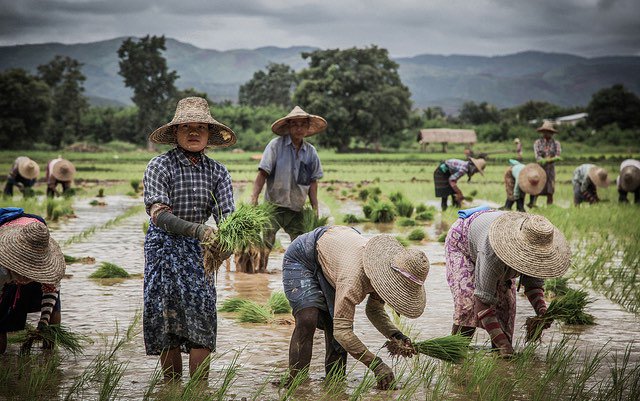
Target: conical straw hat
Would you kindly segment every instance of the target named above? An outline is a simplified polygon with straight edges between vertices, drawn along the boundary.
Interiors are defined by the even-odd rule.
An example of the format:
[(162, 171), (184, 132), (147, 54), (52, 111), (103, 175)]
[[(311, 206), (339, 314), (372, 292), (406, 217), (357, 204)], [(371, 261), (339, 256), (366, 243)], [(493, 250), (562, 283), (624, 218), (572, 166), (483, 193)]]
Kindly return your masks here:
[(58, 244), (50, 237), (48, 228), (44, 223), (34, 222), (24, 225), (7, 225), (0, 227), (0, 265), (12, 271), (38, 282), (48, 284), (56, 284), (64, 277), (65, 266), (64, 256)]
[(608, 174), (606, 170), (602, 168), (597, 166), (592, 166), (588, 172), (588, 176), (592, 183), (597, 187), (601, 187), (605, 188), (609, 186)]
[(365, 272), (377, 294), (397, 312), (402, 315), (411, 318), (417, 318), (422, 314), (426, 305), (426, 295), (424, 283), (429, 271), (429, 261), (424, 252), (413, 249), (406, 250), (392, 235), (377, 235), (369, 240), (365, 246), (363, 253), (363, 262)]
[(481, 158), (476, 159), (476, 158), (469, 157), (469, 159), (475, 166), (478, 170), (478, 172), (482, 175), (484, 175), (484, 170), (486, 166), (486, 162), (485, 159)]
[(62, 159), (55, 162), (53, 166), (51, 174), (53, 175), (53, 177), (60, 181), (71, 181), (75, 174), (76, 170), (74, 165), (69, 161), (65, 159)]
[(524, 192), (531, 195), (538, 195), (545, 186), (547, 178), (546, 173), (542, 167), (537, 163), (529, 163), (523, 168), (518, 175), (519, 186), (522, 190)]
[(627, 166), (622, 169), (620, 173), (619, 184), (622, 189), (627, 192), (633, 192), (640, 187), (640, 169), (634, 166)]
[(500, 260), (510, 267), (523, 274), (538, 278), (551, 278), (563, 276), (571, 264), (571, 253), (570, 248), (563, 234), (547, 219), (543, 216), (517, 212), (505, 212), (491, 224), (489, 231), (489, 240), (491, 246)]
[(40, 170), (39, 166), (36, 162), (31, 159), (27, 157), (20, 157), (18, 161), (18, 173), (24, 178), (30, 180), (37, 178), (39, 176)]
[(547, 132), (557, 133), (557, 131), (554, 127), (553, 123), (550, 121), (544, 121), (542, 125), (538, 128), (537, 129), (538, 132), (542, 132), (549, 131)]
[(327, 123), (325, 119), (319, 116), (310, 114), (306, 112), (298, 106), (295, 106), (293, 110), (286, 116), (275, 121), (271, 126), (272, 132), (280, 136), (287, 135), (290, 133), (288, 124), (289, 120), (298, 119), (309, 119), (309, 130), (305, 136), (312, 136), (326, 129)]
[(174, 116), (171, 122), (158, 128), (150, 134), (149, 138), (152, 142), (162, 144), (177, 144), (177, 139), (175, 130), (173, 127), (180, 124), (193, 123), (206, 123), (209, 127), (209, 131), (208, 146), (216, 148), (224, 148), (235, 144), (237, 140), (235, 133), (230, 128), (214, 119), (211, 115), (208, 103), (205, 98), (197, 97), (188, 97), (182, 99), (178, 102)]

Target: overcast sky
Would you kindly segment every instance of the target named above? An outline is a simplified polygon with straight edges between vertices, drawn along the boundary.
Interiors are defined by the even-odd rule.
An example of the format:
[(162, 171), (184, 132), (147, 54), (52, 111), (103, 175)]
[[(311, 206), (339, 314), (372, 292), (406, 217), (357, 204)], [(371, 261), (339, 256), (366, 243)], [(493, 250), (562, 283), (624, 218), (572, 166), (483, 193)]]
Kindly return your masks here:
[(410, 56), (420, 54), (453, 54), (498, 55), (528, 50), (571, 53), (586, 56), (621, 55), (640, 55), (640, 0), (317, 0), (154, 0), (0, 0), (0, 45), (53, 42), (72, 43), (90, 42), (124, 36), (164, 35), (204, 48), (222, 50), (268, 46), (288, 47), (298, 45), (332, 48), (364, 47), (373, 44), (388, 49), (392, 56)]

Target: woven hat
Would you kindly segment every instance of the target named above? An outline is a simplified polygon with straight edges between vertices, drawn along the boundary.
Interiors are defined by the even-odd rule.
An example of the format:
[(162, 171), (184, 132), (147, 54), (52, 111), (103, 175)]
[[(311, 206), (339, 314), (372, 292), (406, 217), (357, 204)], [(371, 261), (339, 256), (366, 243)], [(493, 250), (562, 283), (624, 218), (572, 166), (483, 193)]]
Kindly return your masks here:
[(619, 180), (619, 184), (622, 189), (626, 192), (633, 192), (640, 187), (640, 169), (634, 166), (626, 166), (621, 170)]
[(30, 180), (37, 178), (39, 176), (40, 170), (39, 166), (36, 162), (31, 159), (27, 157), (20, 157), (18, 161), (18, 173), (24, 178)]
[(515, 138), (513, 142), (517, 144), (520, 143), (520, 139), (519, 138)]
[(505, 212), (492, 223), (489, 230), (489, 240), (491, 246), (500, 260), (510, 267), (523, 274), (538, 278), (551, 278), (563, 276), (571, 264), (571, 253), (569, 245), (564, 236), (549, 220), (542, 216), (517, 212)]
[(48, 228), (44, 223), (34, 222), (24, 225), (12, 225), (0, 227), (0, 265), (12, 271), (38, 282), (48, 284), (57, 284), (63, 277), (65, 270), (65, 263), (64, 256), (58, 244), (50, 237)]
[(52, 168), (51, 174), (59, 181), (71, 181), (75, 175), (76, 169), (74, 165), (69, 161), (65, 159), (61, 159), (56, 161)]
[(150, 134), (149, 138), (152, 142), (162, 144), (177, 144), (177, 139), (175, 130), (173, 127), (180, 124), (195, 123), (206, 123), (209, 127), (209, 136), (207, 145), (216, 148), (224, 148), (235, 144), (237, 140), (235, 133), (228, 127), (214, 119), (211, 115), (208, 103), (205, 98), (197, 97), (188, 97), (180, 100), (177, 105), (173, 119), (168, 123), (158, 128)]
[(601, 187), (605, 188), (609, 186), (608, 174), (606, 170), (602, 168), (597, 166), (592, 166), (588, 172), (588, 176), (592, 183), (597, 187)]
[(523, 168), (518, 175), (518, 180), (519, 186), (522, 190), (524, 192), (531, 195), (538, 195), (545, 186), (547, 178), (546, 173), (542, 167), (537, 163), (529, 163)]
[(397, 312), (402, 315), (411, 318), (417, 318), (422, 314), (426, 305), (426, 295), (424, 283), (429, 271), (429, 261), (426, 255), (421, 251), (413, 249), (406, 250), (392, 235), (377, 235), (369, 240), (365, 246), (363, 253), (364, 270), (377, 294)]
[(319, 116), (310, 114), (306, 112), (298, 106), (295, 106), (293, 110), (286, 116), (275, 121), (271, 126), (272, 132), (281, 136), (290, 134), (288, 122), (291, 120), (298, 119), (309, 119), (309, 129), (306, 135), (306, 137), (314, 135), (326, 129), (327, 123), (325, 119)]
[(557, 133), (557, 131), (554, 127), (553, 123), (550, 121), (544, 121), (542, 125), (538, 128), (537, 129), (538, 132), (542, 132), (546, 131), (554, 133)]
[(478, 171), (481, 175), (484, 175), (483, 170), (485, 169), (486, 163), (485, 159), (481, 158), (475, 159), (477, 158), (469, 157), (469, 160), (474, 164)]

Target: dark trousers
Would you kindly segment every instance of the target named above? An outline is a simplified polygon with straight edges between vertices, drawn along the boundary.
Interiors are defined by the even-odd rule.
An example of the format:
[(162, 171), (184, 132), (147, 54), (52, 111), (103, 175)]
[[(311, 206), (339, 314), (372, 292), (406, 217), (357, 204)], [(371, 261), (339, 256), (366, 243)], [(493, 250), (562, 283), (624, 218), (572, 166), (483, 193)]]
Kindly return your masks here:
[(27, 191), (28, 193), (27, 188), (31, 188), (34, 184), (36, 180), (28, 180), (19, 175), (18, 174), (15, 178), (10, 176), (7, 180), (4, 190), (4, 194), (8, 196), (13, 196), (13, 187), (17, 184), (22, 184), (22, 189), (19, 185), (18, 187), (24, 195)]
[[(619, 198), (619, 202), (622, 203), (628, 203), (627, 194), (629, 193), (619, 188), (618, 187)], [(633, 192), (634, 194), (634, 203), (636, 204), (640, 204), (640, 187)]]

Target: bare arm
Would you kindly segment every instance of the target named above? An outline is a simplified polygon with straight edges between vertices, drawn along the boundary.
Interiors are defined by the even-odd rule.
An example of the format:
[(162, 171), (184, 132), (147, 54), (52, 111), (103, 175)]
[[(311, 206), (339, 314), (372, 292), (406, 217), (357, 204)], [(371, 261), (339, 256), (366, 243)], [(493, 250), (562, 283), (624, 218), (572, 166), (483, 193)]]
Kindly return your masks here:
[(250, 203), (253, 205), (257, 205), (259, 196), (266, 181), (268, 174), (264, 171), (260, 169), (258, 173), (254, 182), (252, 195)]
[(316, 181), (312, 181), (310, 185), (309, 192), (309, 198), (312, 208), (316, 211), (316, 215), (318, 211), (318, 200), (317, 196), (318, 188), (318, 182)]

